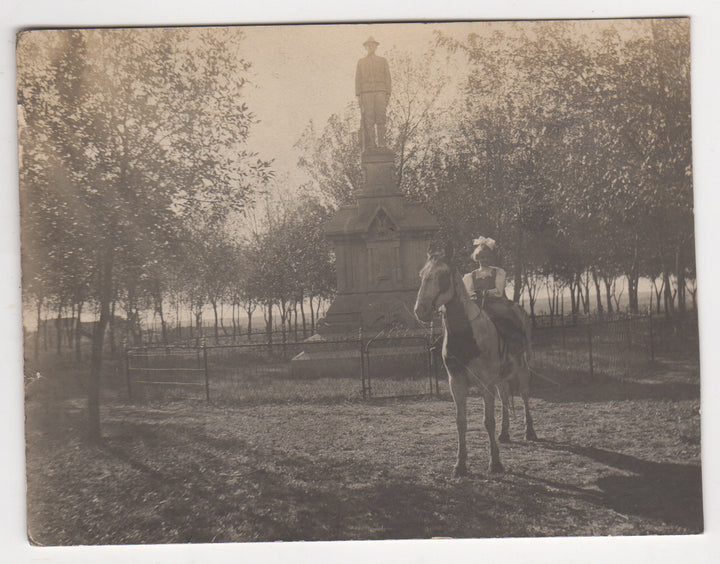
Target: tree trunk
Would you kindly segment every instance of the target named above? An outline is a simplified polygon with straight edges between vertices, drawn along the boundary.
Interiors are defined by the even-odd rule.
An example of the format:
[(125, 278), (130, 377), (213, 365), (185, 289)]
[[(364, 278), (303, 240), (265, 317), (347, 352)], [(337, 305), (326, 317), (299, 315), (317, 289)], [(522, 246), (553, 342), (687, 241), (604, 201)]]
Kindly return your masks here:
[(57, 337), (56, 350), (57, 354), (59, 355), (61, 354), (62, 336), (62, 305), (58, 305), (58, 312), (56, 320), (56, 339)]
[(526, 272), (525, 279), (525, 283), (528, 291), (530, 314), (533, 328), (536, 326), (535, 305), (537, 297), (537, 285), (535, 277), (531, 281)]
[(628, 273), (628, 296), (630, 312), (635, 314), (639, 313), (638, 291), (639, 275), (639, 255), (638, 257), (639, 249), (639, 234), (635, 233), (633, 252), (633, 258), (630, 269)]
[(224, 309), (225, 305), (224, 301), (220, 301), (220, 315), (219, 320), (220, 324), (220, 328), (222, 331), (223, 336), (228, 336), (229, 334), (227, 329), (224, 324)]
[(66, 342), (69, 349), (74, 349), (75, 324), (76, 318), (75, 316), (76, 312), (76, 304), (72, 302), (71, 307), (71, 314), (69, 319), (64, 320), (66, 335)]
[(273, 316), (272, 310), (273, 306), (270, 302), (267, 306), (266, 325), (266, 336), (268, 344), (272, 344), (273, 340), (273, 319), (272, 314)]
[(141, 346), (143, 345), (143, 339), (141, 319), (139, 306), (136, 302), (135, 307), (134, 316), (134, 320), (136, 328), (135, 330), (138, 337), (138, 345)]
[(603, 280), (605, 285), (606, 297), (607, 311), (609, 315), (613, 313), (612, 292), (612, 280), (607, 276), (603, 276)]
[(573, 278), (570, 284), (571, 302), (571, 314), (575, 323), (580, 312), (580, 306), (582, 299), (582, 287), (579, 279), (580, 275), (576, 273)]
[(684, 316), (686, 308), (685, 287), (685, 282), (684, 267), (682, 259), (682, 253), (679, 245), (676, 250), (675, 261), (675, 267), (677, 287), (677, 301), (678, 311), (681, 318)]
[(251, 342), (252, 328), (252, 319), (253, 309), (252, 309), (248, 307), (245, 311), (246, 311), (247, 315), (247, 340)]
[(522, 275), (524, 268), (522, 257), (523, 237), (523, 233), (522, 229), (518, 227), (517, 242), (515, 257), (514, 287), (513, 290), (513, 300), (515, 303), (519, 303), (522, 290)]
[(604, 307), (603, 309), (601, 290), (599, 278), (594, 268), (592, 270), (592, 275), (596, 293), (597, 313), (601, 318), (604, 314)]
[(159, 292), (155, 297), (155, 306), (156, 312), (160, 318), (161, 326), (161, 336), (163, 344), (168, 344), (168, 339), (167, 328), (164, 316), (163, 300), (162, 296)]
[(195, 314), (196, 346), (199, 346), (199, 340), (203, 337), (202, 326), (202, 308), (197, 308)]
[(670, 278), (670, 274), (666, 268), (663, 273), (664, 299), (665, 311), (666, 317), (670, 318), (674, 312), (674, 297), (672, 293), (672, 290)]
[[(664, 283), (663, 279), (661, 277), (661, 284), (658, 289), (657, 282), (657, 278), (653, 276), (652, 281), (653, 292), (655, 297), (656, 309), (656, 314), (659, 315), (661, 311), (661, 301), (663, 293)], [(652, 294), (650, 300), (652, 304), (653, 299)]]
[(281, 332), (282, 342), (285, 343), (286, 341), (286, 325), (287, 309), (287, 305), (284, 299), (281, 299), (279, 304), (280, 318)]
[(88, 434), (91, 441), (99, 442), (101, 438), (101, 429), (99, 408), (104, 336), (110, 315), (110, 303), (112, 299), (112, 276), (113, 262), (112, 251), (108, 251), (107, 256), (104, 257), (100, 266), (98, 279), (99, 289), (98, 294), (100, 310), (100, 316), (93, 329), (91, 361), (88, 390)]
[(116, 309), (116, 301), (114, 298), (111, 303), (110, 318), (108, 321), (110, 348), (111, 354), (115, 356), (116, 348), (116, 341), (115, 337), (116, 333), (115, 331), (116, 323), (115, 313)]
[(313, 307), (313, 296), (309, 296), (309, 304), (311, 320), (311, 331), (314, 336), (315, 333), (315, 313)]
[(553, 326), (555, 307), (555, 286), (553, 280), (553, 286), (551, 291), (550, 281), (550, 277), (546, 276), (545, 282), (545, 286), (548, 306), (548, 311), (550, 319), (550, 325)]
[(302, 335), (304, 340), (307, 336), (306, 334), (307, 326), (305, 316), (304, 301), (304, 297), (303, 297), (300, 302), (300, 310), (302, 321)]
[(77, 308), (77, 318), (75, 328), (75, 345), (76, 359), (79, 363), (82, 359), (81, 344), (82, 331), (81, 320), (81, 315), (83, 306), (83, 302), (79, 301)]
[(211, 300), (211, 304), (213, 309), (214, 315), (214, 335), (215, 343), (219, 345), (219, 321), (217, 304), (217, 300)]
[(629, 306), (630, 312), (636, 314), (639, 312), (638, 289), (639, 277), (637, 272), (633, 272), (628, 278), (628, 292)]
[(231, 315), (232, 315), (233, 330), (232, 335), (234, 344), (236, 339), (238, 328), (237, 319), (238, 303), (234, 300), (232, 304), (232, 311)]

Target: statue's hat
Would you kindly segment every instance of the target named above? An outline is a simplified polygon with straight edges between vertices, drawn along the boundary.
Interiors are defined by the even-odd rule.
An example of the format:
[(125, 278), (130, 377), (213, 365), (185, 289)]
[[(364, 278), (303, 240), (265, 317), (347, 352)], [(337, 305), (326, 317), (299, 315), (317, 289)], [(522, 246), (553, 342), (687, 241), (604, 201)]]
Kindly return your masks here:
[(378, 43), (371, 35), (363, 44), (364, 45), (372, 44), (379, 45), (379, 41)]

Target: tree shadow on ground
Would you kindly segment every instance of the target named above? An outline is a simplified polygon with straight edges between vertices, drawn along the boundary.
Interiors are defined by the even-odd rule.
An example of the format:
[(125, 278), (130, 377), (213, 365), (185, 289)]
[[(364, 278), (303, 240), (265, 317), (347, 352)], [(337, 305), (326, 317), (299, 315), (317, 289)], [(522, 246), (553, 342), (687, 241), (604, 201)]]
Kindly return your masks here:
[[(516, 509), (513, 499), (501, 500), (497, 492), (504, 487), (502, 481), (488, 482), (475, 477), (458, 481), (444, 475), (423, 472), (424, 478), (404, 475), (390, 464), (358, 459), (338, 459), (327, 455), (319, 457), (250, 444), (241, 438), (210, 436), (198, 430), (182, 427), (183, 438), (176, 448), (196, 448), (187, 445), (202, 445), (216, 460), (201, 472), (192, 472), (193, 462), (174, 463), (167, 460), (144, 460), (149, 451), (138, 450), (121, 438), (109, 439), (103, 447), (104, 452), (128, 465), (146, 478), (138, 487), (155, 489), (168, 499), (161, 514), (166, 529), (179, 530), (173, 538), (145, 538), (140, 542), (218, 542), (395, 539), (446, 537), (484, 537), (527, 536), (531, 533), (520, 523), (509, 524), (497, 516)], [(230, 455), (223, 461), (222, 452), (249, 454), (249, 467), (233, 468)]]
[(629, 455), (594, 447), (579, 446), (542, 440), (538, 443), (548, 449), (579, 455), (612, 467), (635, 474), (631, 476), (620, 474), (598, 478), (596, 482), (601, 491), (600, 496), (590, 495), (593, 500), (621, 514), (631, 514), (658, 520), (683, 528), (693, 533), (701, 533), (703, 529), (702, 476), (700, 466), (674, 463), (662, 463), (643, 460)]

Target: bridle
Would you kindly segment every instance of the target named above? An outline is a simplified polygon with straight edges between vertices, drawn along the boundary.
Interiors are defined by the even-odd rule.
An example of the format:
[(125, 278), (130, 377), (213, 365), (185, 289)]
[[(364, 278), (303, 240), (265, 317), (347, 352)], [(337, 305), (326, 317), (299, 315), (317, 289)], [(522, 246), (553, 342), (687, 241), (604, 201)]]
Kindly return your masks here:
[[(449, 266), (445, 263), (443, 263), (447, 268), (447, 278), (441, 274), (439, 276), (439, 292), (433, 299), (431, 303), (431, 311), (437, 311), (451, 300), (455, 294), (455, 290), (453, 280), (453, 274)], [(443, 297), (443, 303), (437, 306), (437, 302)], [(445, 280), (447, 280), (447, 289), (443, 288)], [(432, 257), (436, 261), (437, 263), (437, 257)], [(443, 310), (442, 315), (445, 316), (445, 311)]]

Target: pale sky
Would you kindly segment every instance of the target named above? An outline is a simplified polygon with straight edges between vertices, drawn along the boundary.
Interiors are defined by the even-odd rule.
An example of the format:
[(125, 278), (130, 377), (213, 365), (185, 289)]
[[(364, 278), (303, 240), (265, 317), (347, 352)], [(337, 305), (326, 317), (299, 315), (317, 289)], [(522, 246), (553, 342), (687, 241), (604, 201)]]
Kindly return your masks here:
[(487, 29), (487, 24), (409, 24), (264, 26), (247, 28), (240, 50), (252, 64), (253, 85), (246, 90), (248, 106), (262, 122), (253, 127), (248, 142), (249, 148), (260, 153), (265, 158), (275, 158), (275, 170), (280, 178), (287, 174), (292, 179), (303, 178), (295, 166), (299, 155), (293, 148), (311, 119), (317, 131), (321, 131), (328, 118), (334, 113), (342, 114), (355, 97), (355, 68), (358, 60), (367, 54), (362, 44), (371, 34), (380, 44), (376, 53), (384, 57), (393, 47), (420, 56), (430, 47), (434, 30), (442, 30), (464, 38), (472, 29), (478, 33), (481, 27)]
[[(437, 30), (462, 41), (471, 33), (488, 36), (499, 30), (513, 34), (509, 22), (460, 22), (455, 23), (373, 24), (255, 26), (244, 28), (244, 37), (239, 46), (241, 55), (252, 63), (251, 76), (253, 83), (245, 89), (247, 104), (262, 122), (251, 129), (248, 147), (267, 159), (275, 158), (274, 168), (280, 181), (287, 177), (291, 184), (299, 184), (307, 177), (297, 169), (298, 152), (293, 148), (311, 119), (318, 133), (322, 130), (328, 118), (335, 113), (342, 114), (354, 98), (354, 77), (357, 60), (366, 55), (363, 43), (371, 34), (380, 44), (376, 53), (384, 57), (393, 49), (419, 58), (430, 48)], [(591, 33), (610, 24), (606, 22), (588, 21), (575, 23), (579, 33)], [(622, 24), (617, 21), (611, 24), (621, 28)], [(525, 22), (526, 29), (532, 26), (532, 22)]]

